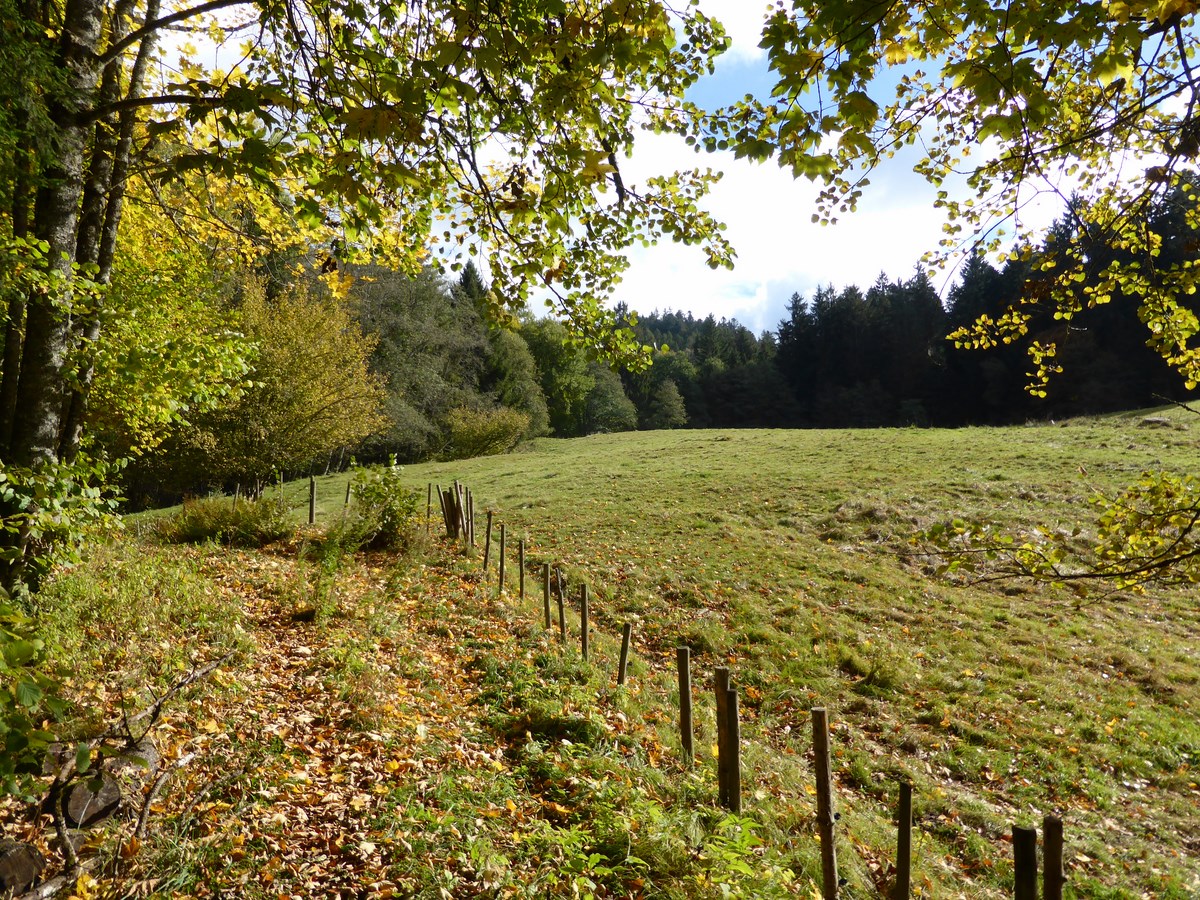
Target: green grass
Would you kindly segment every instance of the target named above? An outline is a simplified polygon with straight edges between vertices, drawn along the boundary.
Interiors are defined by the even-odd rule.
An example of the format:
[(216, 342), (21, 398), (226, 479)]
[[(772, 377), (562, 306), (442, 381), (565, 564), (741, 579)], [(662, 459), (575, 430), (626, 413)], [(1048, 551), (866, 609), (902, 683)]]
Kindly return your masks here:
[[(958, 517), (986, 518), (1016, 529), (1037, 522), (1087, 526), (1093, 490), (1113, 490), (1150, 467), (1186, 472), (1194, 464), (1200, 420), (1171, 411), (1178, 429), (1139, 428), (1140, 415), (1011, 428), (936, 430), (659, 432), (544, 441), (510, 456), (405, 468), (414, 490), (457, 478), (473, 488), (480, 517), (488, 506), (508, 525), (510, 540), (528, 539), (530, 567), (548, 559), (565, 563), (573, 582), (588, 581), (603, 666), (612, 666), (621, 622), (634, 619), (640, 652), (659, 670), (662, 695), (639, 700), (671, 711), (665, 656), (680, 639), (692, 646), (699, 692), (714, 665), (730, 664), (743, 692), (751, 812), (768, 844), (801, 846), (792, 862), (810, 873), (809, 708), (830, 707), (837, 753), (843, 860), (851, 896), (870, 895), (871, 868), (891, 853), (890, 814), (897, 776), (916, 782), (922, 835), (917, 877), (941, 888), (970, 879), (969, 893), (999, 895), (1012, 873), (1004, 836), (1012, 823), (1037, 824), (1045, 813), (1063, 814), (1076, 896), (1179, 896), (1200, 891), (1193, 865), (1200, 850), (1196, 764), (1200, 757), (1198, 605), (1187, 591), (1111, 597), (1085, 606), (1064, 590), (1010, 583), (966, 587), (932, 578), (906, 539), (935, 521)], [(527, 615), (536, 622), (539, 601), (530, 600)]]
[[(542, 441), (509, 456), (406, 467), (402, 476), (423, 499), (428, 483), (464, 482), (474, 490), (481, 540), (486, 509), (507, 525), (510, 545), (527, 540), (527, 599), (516, 599), (516, 556), (509, 551), (509, 597), (495, 599), (495, 566), (481, 579), (478, 553), (452, 551), (428, 571), (407, 558), (376, 593), (369, 628), (336, 585), (329, 588), (326, 691), (356, 709), (355, 727), (388, 730), (378, 647), (406, 645), (405, 669), (433, 697), (455, 676), (471, 681), (472, 710), (442, 710), (459, 728), (403, 750), (442, 760), (425, 775), (392, 783), (369, 833), (393, 855), (384, 875), (406, 895), (690, 897), (804, 895), (820, 875), (812, 785), (810, 708), (821, 704), (831, 711), (843, 897), (874, 897), (889, 884), (898, 778), (914, 782), (917, 828), (914, 885), (919, 896), (1011, 896), (1010, 827), (1059, 813), (1065, 821), (1070, 894), (1086, 898), (1200, 897), (1200, 786), (1198, 604), (1186, 590), (1112, 596), (1085, 604), (1067, 590), (1012, 582), (973, 585), (941, 579), (909, 539), (924, 527), (953, 518), (987, 519), (1016, 531), (1036, 523), (1088, 530), (1094, 491), (1114, 492), (1147, 468), (1189, 472), (1196, 458), (1200, 418), (1168, 409), (1174, 428), (1140, 427), (1141, 414), (1010, 428), (935, 430), (657, 432)], [(746, 816), (727, 818), (715, 806), (711, 669), (729, 664), (742, 695)], [(594, 633), (590, 663), (541, 627), (540, 565), (563, 563), (573, 591), (588, 582)], [(699, 765), (683, 768), (675, 726), (674, 646), (692, 647)], [(318, 525), (340, 518), (348, 475), (318, 478)], [(621, 623), (635, 622), (635, 655), (627, 688), (613, 685)], [(298, 522), (308, 514), (306, 480), (282, 488)], [(503, 750), (500, 757), (454, 762), (453, 746)], [(409, 605), (390, 613), (393, 597)]]

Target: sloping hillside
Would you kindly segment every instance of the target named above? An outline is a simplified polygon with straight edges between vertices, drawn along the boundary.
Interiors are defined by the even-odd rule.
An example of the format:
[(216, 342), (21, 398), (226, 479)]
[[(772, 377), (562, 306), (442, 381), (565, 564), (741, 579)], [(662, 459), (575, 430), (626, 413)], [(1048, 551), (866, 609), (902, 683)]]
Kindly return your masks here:
[[(510, 456), (405, 469), (424, 506), (427, 484), (460, 480), (474, 490), (479, 541), (473, 550), (434, 539), (426, 548), (323, 560), (314, 534), (256, 551), (159, 549), (130, 535), (51, 587), (77, 690), (97, 712), (135, 701), (146, 681), (161, 685), (233, 648), (236, 656), (172, 704), (158, 731), (164, 758), (176, 768), (153, 806), (152, 827), (133, 842), (131, 821), (101, 828), (81, 895), (233, 896), (632, 897), (809, 896), (819, 878), (809, 709), (823, 705), (830, 714), (843, 897), (876, 897), (891, 884), (898, 780), (915, 784), (914, 894), (935, 897), (1003, 897), (1012, 890), (1010, 827), (1062, 816), (1073, 896), (1182, 898), (1200, 895), (1199, 751), (1200, 609), (1186, 590), (1081, 600), (1068, 590), (1004, 581), (973, 585), (938, 578), (911, 536), (934, 522), (971, 515), (1007, 524), (1086, 525), (1093, 513), (1087, 498), (1157, 466), (1184, 472), (1194, 463), (1200, 424), (1180, 410), (1155, 427), (1136, 416), (1007, 429), (855, 431), (667, 431), (542, 442)], [(743, 816), (728, 816), (717, 807), (711, 681), (714, 666), (728, 666), (741, 694), (744, 784)], [(691, 648), (697, 764), (684, 766), (678, 741), (675, 646)], [(568, 641), (543, 625), (542, 564), (561, 563), (566, 584)], [(507, 593), (498, 597), (497, 544), (482, 567), (486, 510), (507, 534)], [(317, 525), (337, 522), (347, 485), (345, 475), (322, 479)], [(5, 832), (38, 843), (55, 862), (43, 822), (14, 811)], [(614, 685), (623, 624), (633, 624), (634, 650), (628, 685)], [(588, 662), (579, 655), (578, 589), (587, 584), (592, 635)], [(517, 541), (525, 541), (526, 597), (519, 597)]]

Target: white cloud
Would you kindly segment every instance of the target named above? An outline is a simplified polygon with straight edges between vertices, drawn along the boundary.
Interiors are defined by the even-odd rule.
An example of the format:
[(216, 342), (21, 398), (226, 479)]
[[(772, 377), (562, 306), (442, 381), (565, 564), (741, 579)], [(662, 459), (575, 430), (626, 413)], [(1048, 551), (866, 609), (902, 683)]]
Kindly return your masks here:
[(708, 269), (700, 250), (668, 243), (630, 251), (631, 267), (615, 296), (637, 310), (689, 310), (695, 315), (734, 318), (756, 331), (776, 327), (793, 292), (810, 295), (815, 287), (831, 282), (839, 287), (855, 283), (866, 289), (882, 271), (891, 279), (910, 277), (923, 252), (935, 248), (941, 236), (941, 214), (932, 207), (933, 191), (916, 176), (897, 166), (891, 183), (866, 192), (858, 212), (844, 216), (836, 225), (824, 227), (811, 223), (818, 188), (773, 165), (735, 160), (730, 152), (696, 156), (680, 139), (668, 136), (649, 135), (639, 139), (637, 151), (629, 167), (630, 180), (639, 181), (646, 174), (707, 165), (726, 173), (704, 205), (729, 227), (726, 233), (738, 254), (734, 271)]
[(760, 0), (701, 0), (700, 8), (703, 13), (720, 21), (731, 39), (731, 47), (722, 58), (722, 62), (745, 63), (756, 61), (764, 57), (766, 53), (757, 46), (760, 41), (763, 23), (771, 7)]

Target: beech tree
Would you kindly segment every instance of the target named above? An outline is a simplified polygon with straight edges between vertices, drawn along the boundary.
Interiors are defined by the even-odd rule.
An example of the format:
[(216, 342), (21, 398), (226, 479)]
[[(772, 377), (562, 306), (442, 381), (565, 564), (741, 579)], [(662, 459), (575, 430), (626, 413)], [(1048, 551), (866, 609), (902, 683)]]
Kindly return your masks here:
[[(730, 263), (718, 224), (696, 205), (716, 176), (697, 169), (626, 182), (619, 167), (640, 128), (664, 128), (675, 115), (689, 116), (681, 96), (725, 45), (720, 27), (692, 7), (676, 10), (657, 0), (477, 4), (460, 0), (370, 4), (340, 0), (206, 0), (191, 5), (160, 0), (0, 0), (0, 196), (6, 206), (0, 224), (5, 262), (7, 319), (0, 399), (0, 459), (5, 467), (60, 479), (79, 451), (93, 372), (88, 356), (104, 322), (104, 294), (120, 244), (122, 211), (131, 172), (140, 171), (152, 185), (204, 171), (244, 180), (272, 194), (299, 221), (335, 233), (323, 263), (330, 270), (371, 241), (386, 241), (391, 260), (414, 271), (429, 253), (487, 252), (496, 306), (519, 307), (534, 289), (547, 289), (582, 341), (619, 356), (642, 353), (628, 332), (615, 328), (601, 301), (627, 264), (621, 250), (632, 242), (668, 237), (700, 245), (713, 266)], [(5, 513), (6, 557), (19, 563), (26, 501), (10, 496)], [(202, 56), (177, 40), (181, 33), (209, 45)]]

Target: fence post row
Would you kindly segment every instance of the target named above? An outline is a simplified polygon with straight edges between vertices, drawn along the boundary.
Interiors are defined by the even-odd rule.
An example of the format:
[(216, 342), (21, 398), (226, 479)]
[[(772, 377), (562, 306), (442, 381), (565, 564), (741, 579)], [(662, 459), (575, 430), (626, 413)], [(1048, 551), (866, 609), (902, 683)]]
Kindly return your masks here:
[[(739, 702), (736, 686), (731, 682), (729, 667), (714, 668), (714, 686), (717, 733), (718, 804), (735, 813), (742, 813)], [(827, 710), (815, 706), (812, 715), (818, 827), (822, 872), (821, 900), (838, 900), (840, 884), (837, 867), (832, 775)], [(909, 900), (911, 893), (912, 823), (912, 783), (900, 781), (897, 817), (897, 847), (892, 900)], [(436, 490), (449, 534), (460, 532), (473, 546), (475, 542), (473, 493), (455, 480), (452, 492), (430, 483), (427, 488), (426, 520), (428, 528), (432, 507), (432, 495)], [(1013, 824), (1012, 839), (1014, 858), (1014, 900), (1038, 900), (1037, 829)], [(1063, 824), (1060, 818), (1049, 814), (1043, 819), (1044, 845), (1043, 900), (1062, 900), (1065, 877), (1063, 861)], [(677, 647), (681, 747), (684, 767), (693, 767), (695, 759), (690, 650), (686, 645)], [(567, 630), (565, 611), (566, 579), (559, 564), (542, 563), (544, 628), (552, 629), (552, 577), (557, 600), (560, 643), (566, 644)], [(589, 594), (587, 584), (580, 584), (580, 647), (583, 660), (589, 661), (590, 629)], [(616, 685), (625, 686), (633, 626), (627, 621), (623, 626)], [(499, 550), (499, 594), (505, 590), (506, 524), (500, 523)], [(518, 541), (519, 597), (525, 598), (525, 538)], [(485, 572), (490, 562), (493, 511), (488, 509), (483, 560)], [(310, 475), (309, 523), (315, 523), (316, 478)], [(351, 498), (351, 482), (347, 483), (346, 504)]]

